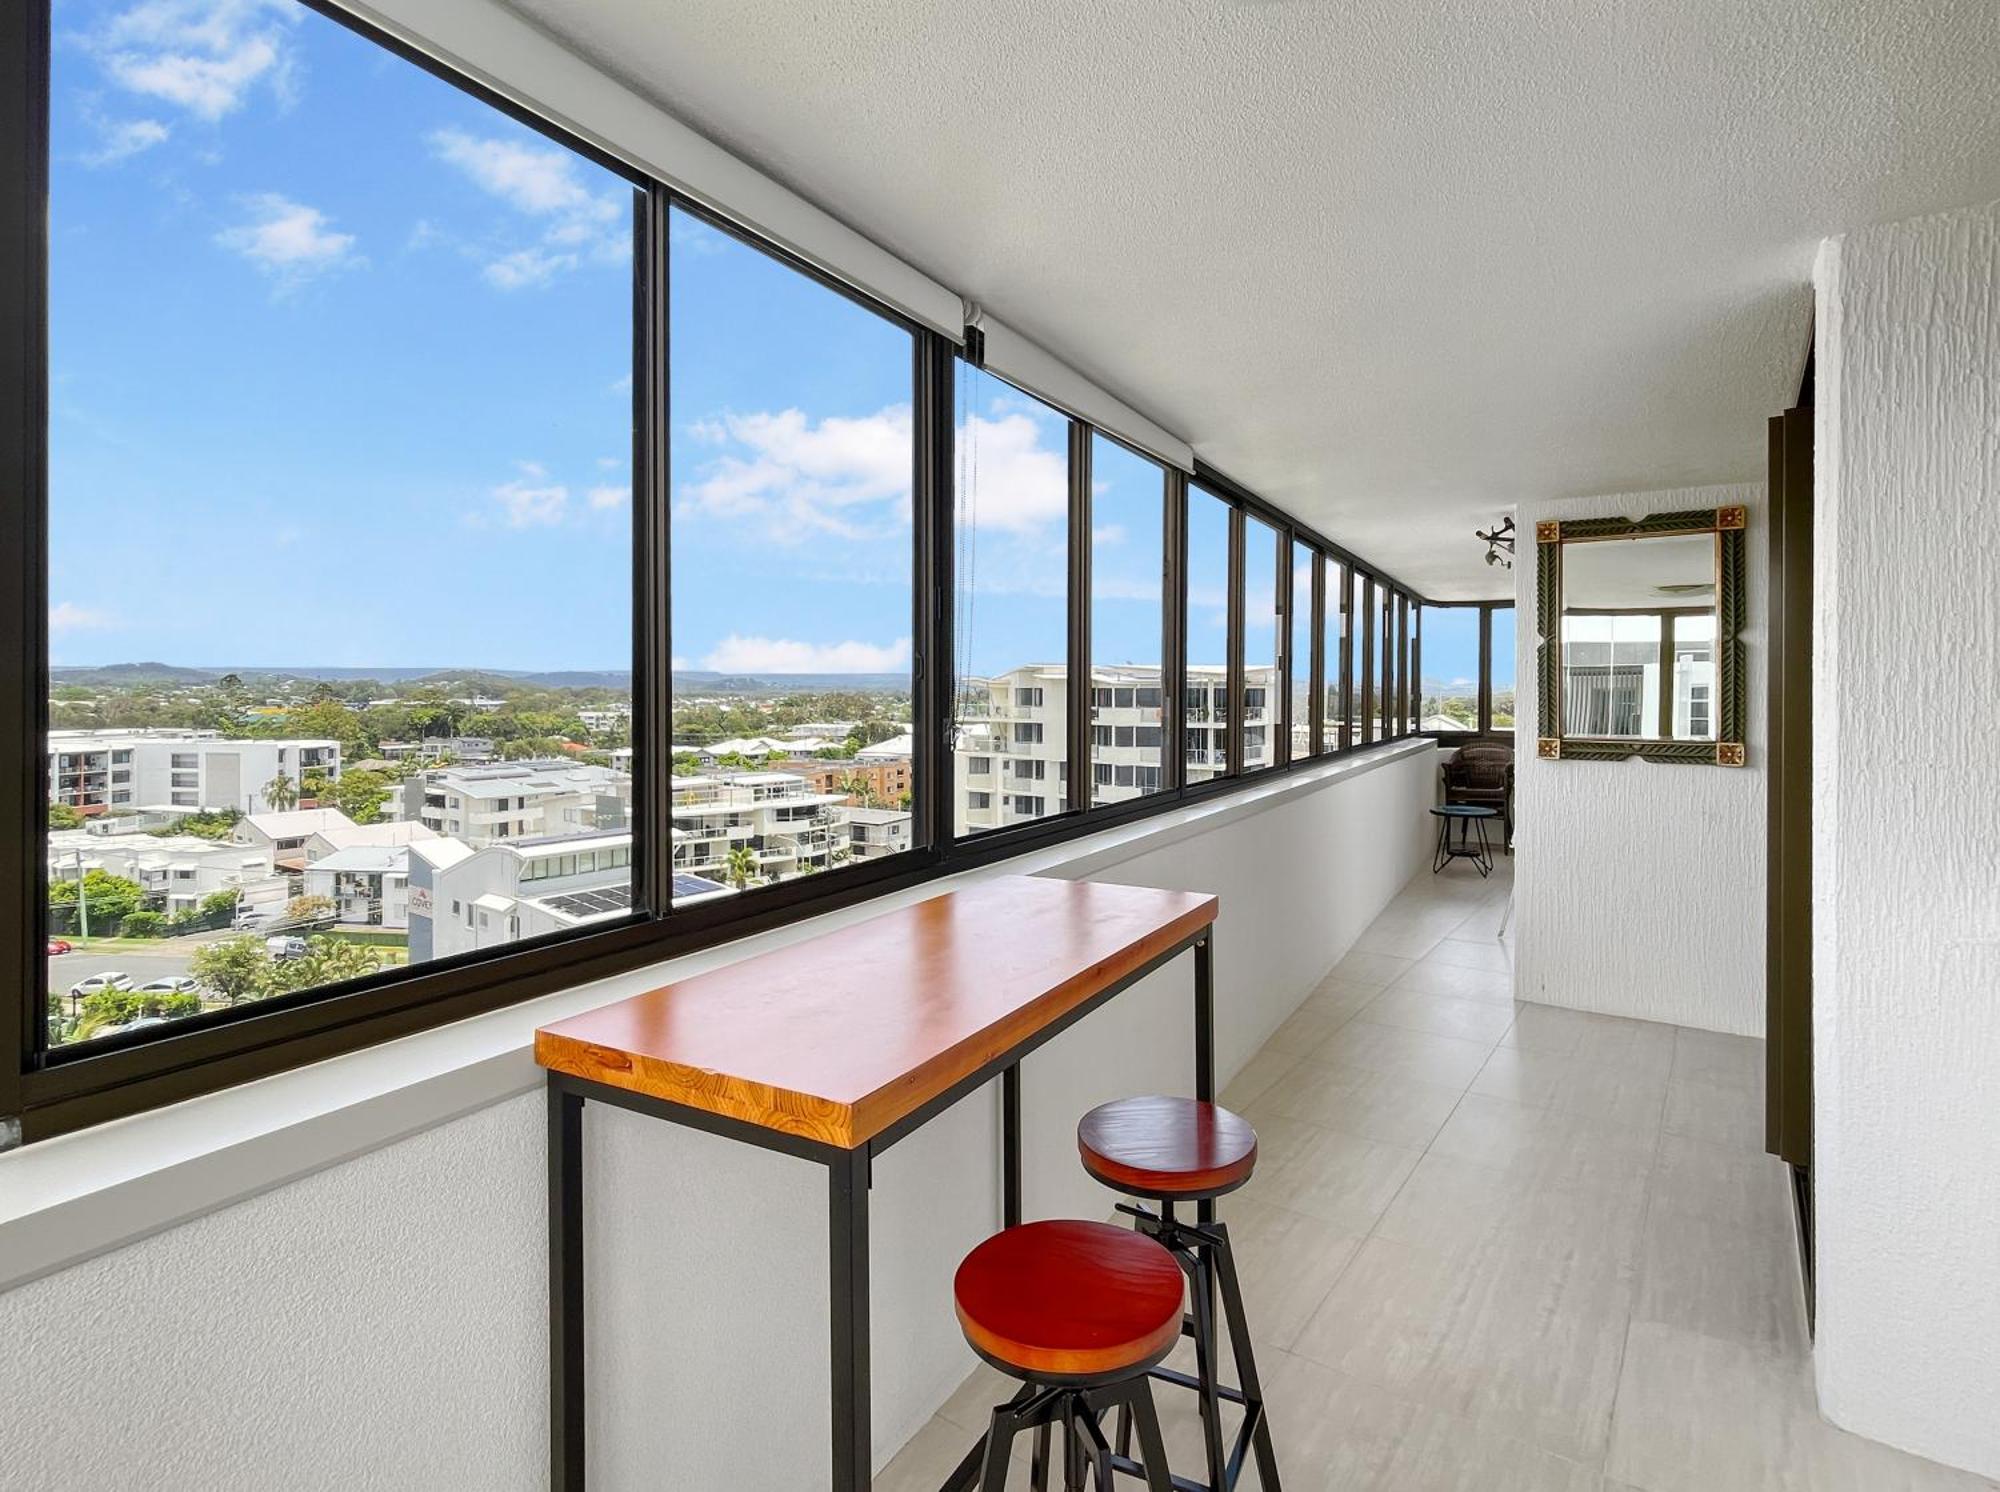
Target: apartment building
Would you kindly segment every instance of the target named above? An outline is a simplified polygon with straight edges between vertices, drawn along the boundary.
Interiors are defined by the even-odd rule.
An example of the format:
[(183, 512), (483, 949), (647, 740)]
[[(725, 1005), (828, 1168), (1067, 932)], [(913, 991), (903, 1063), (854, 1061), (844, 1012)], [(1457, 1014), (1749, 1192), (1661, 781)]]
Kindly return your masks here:
[(477, 849), (451, 838), (413, 843), (404, 850), (410, 961), (414, 962), (469, 952), (623, 916), (631, 910), (632, 832), (620, 830), (599, 834), (545, 836), (490, 844)]
[(283, 902), (290, 883), (275, 868), (269, 846), (214, 840), (188, 835), (156, 837), (148, 834), (108, 836), (77, 829), (49, 831), (46, 850), (47, 874), (51, 881), (78, 879), (79, 873), (95, 869), (137, 883), (146, 894), (148, 907), (171, 915), (191, 909), (215, 891), (236, 890), (241, 898), (258, 903)]
[(408, 847), (364, 844), (337, 850), (307, 864), (303, 877), (303, 894), (333, 901), (336, 918), (341, 923), (398, 929), (408, 926)]
[(155, 729), (147, 730), (58, 730), (47, 733), (49, 800), (87, 816), (145, 807), (263, 812), (272, 806), (263, 794), (267, 784), (282, 776), (296, 785), (309, 773), (331, 780), (341, 775), (341, 748), (337, 741), (316, 738), (256, 739), (226, 737), (215, 731)]
[(895, 806), (913, 787), (912, 761), (908, 756), (865, 760), (858, 757), (849, 759), (794, 758), (766, 763), (766, 768), (803, 778), (814, 793), (834, 793), (853, 806)]
[(807, 869), (823, 870), (848, 856), (848, 845), (835, 837), (836, 809), (843, 801), (842, 794), (817, 791), (804, 778), (790, 772), (762, 772), (673, 778), (672, 870), (719, 880), (728, 878), (730, 852), (747, 847), (755, 859), (759, 876), (787, 876)]
[(872, 808), (840, 807), (835, 810), (837, 830), (844, 827), (850, 855), (855, 860), (877, 859), (911, 849), (913, 815), (908, 811)]
[(411, 777), (404, 785), (406, 815), (434, 831), (477, 847), (496, 842), (622, 828), (629, 822), (632, 778), (627, 771), (564, 760), (529, 761), (438, 768)]
[[(953, 755), (959, 831), (976, 832), (1028, 821), (1063, 811), (1068, 780), (1066, 666), (1026, 665), (989, 679), (961, 681), (961, 696), (966, 702)], [(1089, 772), (1093, 804), (1116, 803), (1157, 790), (1162, 784), (1164, 739), (1162, 686), (1160, 668), (1140, 665), (1092, 670)], [(1186, 711), (1188, 781), (1202, 781), (1226, 770), (1226, 669), (1190, 667)], [(1273, 761), (1272, 701), (1276, 698), (1276, 667), (1247, 667), (1244, 692), (1245, 762), (1250, 770)]]

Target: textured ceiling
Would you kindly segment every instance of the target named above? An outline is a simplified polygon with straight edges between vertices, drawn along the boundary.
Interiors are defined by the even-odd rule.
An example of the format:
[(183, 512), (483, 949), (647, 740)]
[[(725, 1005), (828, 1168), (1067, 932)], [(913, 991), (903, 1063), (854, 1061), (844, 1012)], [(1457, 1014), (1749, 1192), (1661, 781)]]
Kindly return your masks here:
[(1213, 464), (1435, 598), (1503, 595), (1471, 531), (1516, 501), (1758, 478), (1764, 462), (1763, 418), (1789, 403), (1808, 341), (1810, 264), (1819, 238), (1852, 226), (2000, 196), (2000, 4), (1866, 0), (1548, 0), (1190, 3), (1023, 0), (508, 0), (566, 45), (956, 291), (967, 294), (1193, 444)]

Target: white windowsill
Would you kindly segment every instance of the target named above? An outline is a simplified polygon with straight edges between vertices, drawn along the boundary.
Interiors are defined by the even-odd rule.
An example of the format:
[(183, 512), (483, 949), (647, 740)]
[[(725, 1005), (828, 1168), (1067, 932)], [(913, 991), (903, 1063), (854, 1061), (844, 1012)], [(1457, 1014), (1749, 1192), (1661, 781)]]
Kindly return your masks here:
[(1300, 795), (1436, 747), (1420, 737), (1282, 775), (1244, 790), (889, 894), (779, 928), (208, 1095), (0, 1154), (0, 1291), (541, 1086), (541, 1072), (532, 1059), (533, 1032), (550, 1022), (994, 876), (1035, 873), (1076, 879), (1279, 805)]

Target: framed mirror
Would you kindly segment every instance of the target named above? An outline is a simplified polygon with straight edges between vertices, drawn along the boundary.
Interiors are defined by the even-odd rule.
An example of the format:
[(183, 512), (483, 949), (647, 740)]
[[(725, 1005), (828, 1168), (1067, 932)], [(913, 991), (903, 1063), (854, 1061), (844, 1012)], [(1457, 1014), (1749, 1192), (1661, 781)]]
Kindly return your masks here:
[(1738, 506), (1654, 514), (1646, 517), (1546, 521), (1537, 525), (1539, 758), (1611, 760), (1635, 755), (1651, 761), (1743, 766), (1746, 682), (1740, 633), (1745, 605), (1745, 509)]

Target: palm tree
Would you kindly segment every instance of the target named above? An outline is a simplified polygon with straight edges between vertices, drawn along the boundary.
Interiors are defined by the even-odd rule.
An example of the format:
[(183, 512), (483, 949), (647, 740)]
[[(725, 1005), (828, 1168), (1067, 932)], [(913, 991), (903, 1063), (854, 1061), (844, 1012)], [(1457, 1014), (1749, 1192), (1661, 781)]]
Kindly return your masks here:
[(878, 806), (872, 777), (854, 770), (842, 776), (836, 783), (838, 790), (849, 797), (858, 800), (853, 806), (868, 808)]
[(282, 771), (262, 787), (262, 794), (269, 808), (278, 812), (288, 811), (295, 807), (299, 796), (297, 787), (292, 778)]
[(738, 891), (746, 890), (749, 882), (758, 869), (754, 852), (746, 845), (739, 845), (729, 850), (725, 864), (725, 874)]

